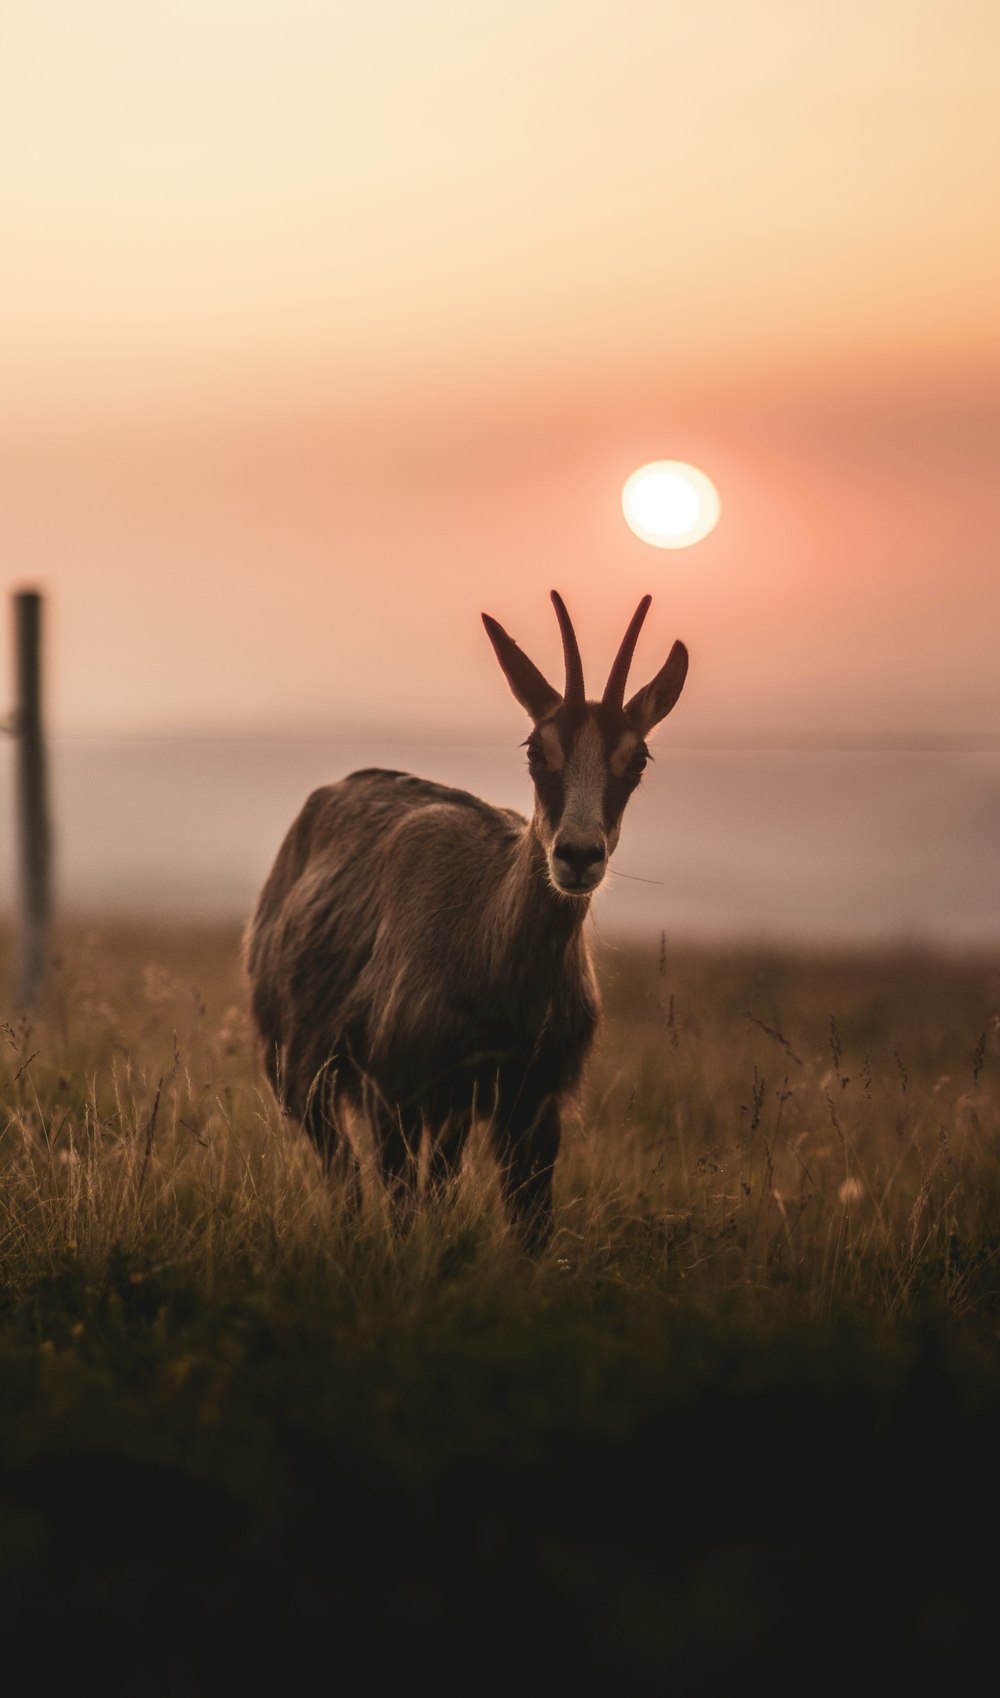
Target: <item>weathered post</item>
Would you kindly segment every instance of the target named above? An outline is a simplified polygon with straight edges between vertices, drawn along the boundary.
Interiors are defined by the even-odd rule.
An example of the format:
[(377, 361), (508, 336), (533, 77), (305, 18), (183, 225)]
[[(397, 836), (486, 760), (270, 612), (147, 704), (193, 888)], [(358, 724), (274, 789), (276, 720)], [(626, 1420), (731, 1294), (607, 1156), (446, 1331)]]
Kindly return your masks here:
[(45, 985), (51, 912), (51, 841), (47, 787), (47, 769), (42, 707), (42, 596), (36, 590), (15, 593), (16, 699), (12, 728), (17, 740), (17, 793), (19, 877), (19, 953), (18, 994), (23, 1007), (36, 1003)]

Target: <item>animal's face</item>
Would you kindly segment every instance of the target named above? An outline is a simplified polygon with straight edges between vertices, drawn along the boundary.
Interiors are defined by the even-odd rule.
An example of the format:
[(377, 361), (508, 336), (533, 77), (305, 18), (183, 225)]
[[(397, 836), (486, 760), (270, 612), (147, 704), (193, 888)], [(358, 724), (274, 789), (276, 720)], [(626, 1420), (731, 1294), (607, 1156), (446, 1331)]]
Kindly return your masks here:
[(603, 882), (611, 855), (618, 841), (622, 816), (629, 797), (639, 783), (648, 755), (644, 739), (621, 712), (593, 702), (572, 706), (565, 704), (535, 727), (527, 742), (528, 763), (536, 794), (535, 830), (546, 854), (550, 882), (555, 890), (570, 897), (589, 896)]
[(533, 719), (534, 728), (527, 741), (529, 767), (536, 791), (535, 830), (546, 854), (550, 881), (557, 893), (587, 898), (602, 882), (619, 836), (621, 820), (628, 798), (639, 782), (648, 754), (644, 737), (671, 711), (684, 685), (689, 659), (684, 644), (675, 641), (666, 662), (654, 678), (625, 704), (624, 693), (632, 654), (651, 598), (643, 597), (623, 638), (600, 703), (585, 699), (582, 665), (575, 633), (560, 595), (551, 592), (563, 639), (566, 679), (563, 695), (556, 691), (497, 621), (484, 613), (485, 627), (514, 696)]

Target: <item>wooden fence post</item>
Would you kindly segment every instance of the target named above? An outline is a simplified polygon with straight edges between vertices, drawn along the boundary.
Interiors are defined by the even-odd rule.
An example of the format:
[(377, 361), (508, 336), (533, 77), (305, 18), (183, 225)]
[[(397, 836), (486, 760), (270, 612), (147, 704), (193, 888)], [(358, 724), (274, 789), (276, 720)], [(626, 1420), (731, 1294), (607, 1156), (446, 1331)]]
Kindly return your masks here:
[(17, 740), (17, 787), (19, 875), (19, 954), (18, 993), (22, 1007), (31, 1007), (40, 997), (46, 981), (51, 905), (51, 838), (48, 799), (46, 754), (42, 709), (42, 596), (36, 590), (15, 593), (16, 699), (12, 728)]

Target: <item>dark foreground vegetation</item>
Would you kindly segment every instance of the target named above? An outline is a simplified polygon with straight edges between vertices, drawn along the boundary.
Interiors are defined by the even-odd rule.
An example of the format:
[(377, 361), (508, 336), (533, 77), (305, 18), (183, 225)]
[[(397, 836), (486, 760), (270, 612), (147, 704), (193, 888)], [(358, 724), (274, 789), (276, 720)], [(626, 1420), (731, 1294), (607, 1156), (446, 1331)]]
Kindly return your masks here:
[(774, 1692), (959, 1681), (993, 1655), (1000, 1434), (1000, 964), (920, 957), (833, 959), (605, 949), (601, 963), (609, 1018), (557, 1176), (557, 1233), (534, 1263), (504, 1233), (490, 1162), (477, 1146), (456, 1194), (395, 1241), (377, 1195), (348, 1222), (305, 1140), (273, 1108), (251, 1050), (235, 929), (99, 923), (64, 930), (48, 1005), (28, 1022), (0, 985), (0, 1607), (6, 1673), (112, 1695), (374, 1689), (433, 1678), (435, 1690), (720, 1694), (751, 1675)]

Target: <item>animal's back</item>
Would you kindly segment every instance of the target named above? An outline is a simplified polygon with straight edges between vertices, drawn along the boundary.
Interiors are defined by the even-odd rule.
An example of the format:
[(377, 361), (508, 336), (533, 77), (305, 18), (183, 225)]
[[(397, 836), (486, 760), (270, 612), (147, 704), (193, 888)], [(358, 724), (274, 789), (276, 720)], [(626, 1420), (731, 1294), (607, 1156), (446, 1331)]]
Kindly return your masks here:
[(341, 781), (313, 791), (285, 837), (262, 892), (251, 928), (253, 933), (287, 906), (307, 899), (317, 885), (331, 894), (341, 880), (358, 878), (363, 886), (373, 874), (379, 874), (399, 832), (419, 824), (432, 813), (440, 820), (441, 810), (455, 809), (456, 839), (481, 834), (496, 844), (509, 842), (523, 830), (525, 819), (511, 810), (498, 809), (470, 793), (400, 771), (370, 768), (353, 772)]
[[(247, 958), (254, 1016), (270, 1057), (291, 1043), (283, 1064), (300, 1079), (286, 1078), (286, 1095), (298, 1113), (303, 1089), (327, 1062), (333, 1048), (348, 1048), (372, 1063), (377, 1027), (389, 1020), (397, 1033), (400, 1010), (419, 1007), (420, 974), (446, 966), (442, 958), (455, 941), (454, 917), (475, 902), (484, 863), (512, 853), (524, 830), (525, 820), (511, 810), (498, 809), (467, 792), (398, 771), (366, 768), (312, 793), (284, 839), (247, 934)], [(461, 977), (461, 961), (454, 961), (449, 977)]]

